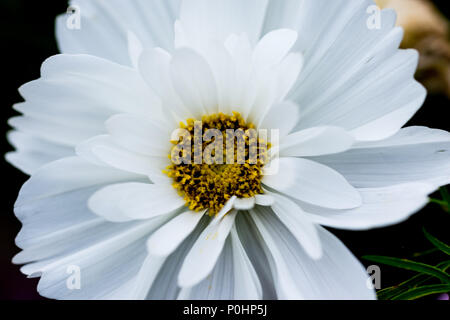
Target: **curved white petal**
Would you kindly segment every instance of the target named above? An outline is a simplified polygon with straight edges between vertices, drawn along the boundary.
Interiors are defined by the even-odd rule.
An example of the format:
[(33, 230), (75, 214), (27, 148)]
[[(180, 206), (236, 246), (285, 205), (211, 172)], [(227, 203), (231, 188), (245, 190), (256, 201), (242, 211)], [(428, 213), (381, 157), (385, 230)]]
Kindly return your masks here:
[(150, 290), (160, 271), (163, 266), (166, 259), (165, 257), (157, 257), (148, 255), (144, 261), (135, 280), (135, 285), (130, 291), (129, 295), (129, 299), (136, 300), (144, 300)]
[(62, 158), (73, 156), (75, 154), (72, 148), (56, 144), (43, 139), (38, 138), (32, 135), (15, 130), (9, 132), (7, 136), (8, 141), (16, 150), (6, 154), (5, 159), (11, 164), (27, 174), (32, 174), (38, 170), (41, 167), (46, 164)]
[(76, 151), (79, 156), (96, 164), (110, 166), (117, 169), (136, 174), (145, 176), (149, 176), (156, 179), (163, 176), (162, 170), (169, 164), (169, 160), (167, 160), (167, 153), (159, 153), (157, 149), (154, 145), (148, 152), (159, 156), (150, 156), (136, 153), (136, 152), (129, 151), (114, 142), (111, 136), (107, 135), (100, 135), (83, 142), (76, 147)]
[(257, 275), (240, 241), (237, 231), (233, 227), (230, 233), (231, 237), (226, 242), (224, 248), (218, 261), (210, 276), (197, 285), (191, 288), (182, 288), (177, 299), (202, 300), (258, 300), (262, 298), (262, 289)]
[(261, 300), (263, 295), (261, 283), (255, 270), (241, 242), (235, 226), (232, 227), (231, 234), (231, 242), (233, 254), (234, 292), (233, 298), (236, 300)]
[[(145, 244), (145, 236), (164, 222), (163, 218), (136, 224), (115, 232), (104, 235), (103, 238), (96, 239), (84, 247), (78, 247), (73, 250), (47, 260), (43, 260), (23, 267), (23, 272), (33, 276), (37, 275), (41, 276), (38, 287), (39, 294), (49, 298), (68, 299), (102, 299), (121, 286), (139, 271), (146, 255)], [(72, 274), (80, 271), (80, 285), (83, 290), (72, 290), (68, 283)]]
[[(298, 241), (310, 257), (316, 260), (321, 258), (323, 253), (319, 236), (315, 225), (310, 217), (294, 202), (286, 197), (275, 194), (271, 194), (276, 200), (272, 206), (272, 210), (285, 225)], [(259, 208), (259, 211), (264, 210), (269, 210), (266, 208)]]
[(204, 44), (210, 39), (215, 39), (223, 41), (230, 33), (237, 34), (246, 33), (254, 43), (259, 39), (266, 11), (268, 0), (249, 0), (244, 2), (237, 0), (220, 0), (216, 1), (200, 0), (186, 0), (182, 2), (180, 20), (194, 44)]
[(151, 50), (146, 50), (141, 54), (138, 65), (139, 65), (139, 72), (150, 88), (152, 88), (160, 98), (164, 108), (170, 113), (166, 116), (169, 120), (172, 116), (176, 117), (173, 122), (177, 126), (179, 122), (195, 116), (192, 112), (186, 108), (175, 90), (171, 78), (171, 64), (172, 56), (167, 52), (159, 48), (156, 48)]
[(220, 211), (216, 214), (215, 219), (215, 221), (219, 221), (233, 209), (234, 205), (235, 202), (237, 198), (236, 196), (232, 196), (225, 204)]
[(197, 226), (201, 219), (204, 215), (206, 211), (200, 212), (187, 211), (178, 215), (155, 232), (147, 241), (147, 247), (150, 254), (154, 256), (160, 256), (164, 257), (169, 255), (178, 248), (178, 247), (193, 231)]
[(271, 195), (265, 194), (255, 195), (255, 203), (256, 205), (265, 206), (271, 206), (274, 204), (275, 200)]
[[(333, 92), (334, 85), (341, 84), (371, 64), (366, 64), (377, 51), (379, 43), (395, 28), (396, 13), (392, 10), (382, 10), (380, 14), (381, 28), (368, 28), (368, 20), (371, 16), (367, 14), (367, 8), (373, 4), (372, 0), (352, 1), (337, 1), (331, 5), (325, 0), (306, 0), (305, 5), (309, 8), (301, 8), (308, 11), (302, 13), (303, 15), (320, 14), (318, 10), (327, 10), (323, 17), (330, 20), (318, 26), (319, 21), (310, 21), (314, 18), (309, 17), (300, 22), (300, 28), (317, 28), (298, 42), (299, 47), (305, 46), (305, 71), (297, 84), (298, 91), (293, 93), (303, 101), (309, 103), (321, 98), (318, 94)], [(316, 87), (313, 86), (313, 81), (316, 81)], [(310, 38), (316, 36), (315, 40)]]
[(356, 189), (350, 185), (342, 175), (330, 168), (316, 162), (310, 160), (298, 158), (282, 158), (273, 160), (273, 166), (279, 168), (277, 174), (264, 176), (262, 183), (269, 187), (292, 197), (309, 203), (325, 207), (337, 209), (345, 209), (358, 207), (361, 203), (361, 197)]
[(37, 200), (68, 192), (96, 186), (100, 186), (105, 184), (139, 180), (138, 176), (110, 168), (98, 166), (92, 164), (78, 157), (68, 157), (48, 164), (37, 171), (21, 188), (15, 207), (18, 207)]
[(178, 283), (180, 287), (185, 288), (191, 287), (197, 284), (207, 277), (213, 269), (221, 253), (227, 238), (232, 227), (237, 213), (235, 210), (226, 215), (221, 219), (215, 218), (202, 233), (184, 260), (183, 265), (178, 276)]
[(299, 204), (309, 215), (309, 219), (318, 224), (335, 228), (355, 230), (365, 230), (375, 228), (379, 228), (403, 222), (416, 212), (426, 205), (429, 201), (428, 195), (433, 192), (435, 188), (430, 185), (422, 183), (410, 183), (386, 187), (358, 189), (361, 194), (363, 201), (362, 205), (358, 208), (347, 210), (332, 210), (308, 205), (303, 203)]
[(48, 258), (52, 256), (73, 250), (75, 248), (84, 246), (87, 240), (91, 240), (94, 237), (100, 237), (104, 235), (108, 232), (114, 232), (118, 229), (111, 224), (107, 223), (101, 218), (91, 213), (87, 206), (87, 201), (91, 195), (102, 186), (92, 186), (73, 191), (66, 191), (62, 193), (44, 197), (16, 206), (14, 210), (16, 215), (20, 220), (22, 227), (15, 241), (17, 246), (24, 250), (14, 257), (13, 262), (21, 264)]
[(352, 130), (352, 134), (359, 140), (366, 141), (374, 141), (390, 137), (397, 133), (415, 114), (423, 104), (427, 95), (427, 91), (423, 85), (417, 82), (411, 82), (408, 88), (402, 92), (402, 95), (410, 97), (408, 102), (398, 102), (399, 107), (393, 111), (373, 121)]
[(367, 287), (368, 276), (362, 265), (340, 241), (323, 228), (318, 228), (324, 254), (321, 260), (314, 260), (310, 258), (283, 224), (267, 212), (259, 210), (251, 212), (251, 216), (262, 237), (266, 254), (269, 256), (270, 266), (275, 282), (277, 293), (279, 299), (348, 300), (358, 299), (363, 300), (376, 298), (374, 290)]
[(178, 296), (177, 299), (182, 300), (230, 300), (234, 299), (234, 277), (233, 254), (231, 243), (231, 239), (227, 238), (222, 250), (213, 269), (208, 277), (204, 279), (199, 283), (192, 287), (184, 288), (182, 287)]
[(317, 156), (327, 154), (333, 154), (343, 152), (349, 150), (355, 142), (353, 136), (341, 128), (335, 127), (315, 127), (296, 132), (284, 137), (280, 143), (280, 156), (285, 157), (304, 157)]
[(133, 183), (129, 183), (110, 185), (96, 192), (88, 201), (88, 206), (93, 212), (109, 221), (116, 222), (121, 222), (133, 220), (143, 220), (148, 219), (162, 215), (170, 214), (184, 205), (183, 199), (175, 191), (170, 185), (166, 185), (142, 183)]
[(146, 49), (158, 46), (168, 49), (173, 48), (173, 23), (179, 14), (180, 0), (155, 0), (151, 1), (141, 0), (136, 0), (124, 2), (120, 0), (100, 1), (78, 0), (71, 0), (71, 6), (78, 6), (79, 12), (81, 18), (80, 29), (68, 28), (70, 15), (62, 15), (58, 17), (56, 24), (56, 35), (60, 49), (63, 53), (78, 54), (84, 53), (106, 58), (125, 65), (132, 65), (127, 49), (127, 31), (133, 32)]
[(298, 52), (294, 52), (288, 54), (278, 66), (277, 87), (276, 99), (282, 101), (280, 100), (285, 100), (286, 97), (292, 89), (298, 78), (303, 67), (304, 63), (304, 58), (302, 54)]
[(234, 203), (234, 208), (237, 210), (248, 210), (253, 208), (255, 204), (255, 198), (253, 197), (249, 198), (237, 198)]
[(236, 96), (240, 89), (237, 84), (237, 76), (238, 71), (237, 62), (226, 48), (223, 42), (216, 40), (210, 40), (204, 49), (202, 55), (206, 60), (211, 68), (211, 70), (215, 80), (217, 91), (218, 107), (218, 111), (231, 115), (240, 102)]
[(237, 232), (242, 245), (256, 273), (262, 288), (262, 300), (277, 300), (277, 295), (274, 286), (274, 279), (269, 267), (270, 261), (264, 250), (261, 235), (255, 226), (249, 214), (246, 212), (238, 215), (235, 222)]
[(163, 156), (169, 154), (171, 145), (169, 140), (170, 140), (171, 133), (165, 124), (129, 114), (122, 114), (120, 115), (116, 115), (107, 120), (105, 124), (107, 130), (114, 142), (124, 148), (134, 152), (150, 156)]
[(183, 261), (198, 238), (201, 233), (208, 224), (211, 218), (205, 215), (195, 229), (166, 260), (151, 288), (147, 296), (147, 299), (152, 300), (176, 300), (181, 290), (181, 289), (178, 285), (178, 275), (182, 266)]
[[(86, 104), (86, 97), (89, 105), (82, 108), (89, 107), (101, 110), (106, 108), (116, 113), (120, 112), (133, 113), (140, 115), (146, 115), (155, 119), (161, 119), (160, 100), (148, 87), (136, 70), (120, 65), (104, 59), (88, 55), (75, 55), (61, 54), (48, 58), (41, 67), (41, 79), (23, 86), (20, 91), (25, 99), (42, 99), (61, 100)], [(64, 91), (55, 96), (55, 90), (66, 90), (68, 95)], [(47, 84), (48, 90), (44, 90)]]
[(271, 108), (265, 116), (259, 125), (258, 128), (266, 130), (279, 130), (279, 134), (280, 138), (281, 138), (289, 134), (294, 128), (300, 119), (299, 106), (291, 102), (286, 101), (275, 105)]
[(197, 119), (201, 119), (201, 116), (218, 112), (218, 105), (217, 88), (215, 80), (210, 67), (204, 58), (191, 49), (184, 48), (175, 51), (170, 65), (171, 79), (175, 90), (185, 106), (189, 111), (190, 109)]
[(314, 158), (314, 160), (333, 168), (345, 176), (348, 181), (353, 185), (360, 188), (374, 188), (412, 182), (425, 182), (437, 187), (450, 183), (450, 134), (446, 131), (430, 129), (423, 127), (409, 127), (401, 130), (393, 137), (379, 142), (363, 142), (358, 144), (352, 149), (344, 153)]
[(142, 43), (133, 32), (129, 31), (127, 32), (128, 46), (128, 51), (132, 66), (135, 68), (139, 67), (138, 66), (140, 55), (142, 54), (143, 50), (143, 45)]
[(259, 41), (254, 50), (253, 57), (253, 62), (258, 66), (270, 67), (279, 63), (284, 59), (296, 42), (297, 38), (297, 32), (293, 30), (287, 29), (280, 29), (271, 32), (267, 34)]
[[(349, 129), (353, 129), (383, 116), (397, 107), (401, 107), (398, 102), (407, 99), (402, 95), (394, 102), (388, 103), (379, 101), (384, 98), (389, 102), (389, 98), (382, 94), (388, 89), (397, 92), (401, 89), (394, 90), (395, 85), (406, 88), (413, 79), (413, 74), (408, 70), (415, 69), (414, 61), (404, 56), (401, 60), (399, 56), (395, 58), (399, 43), (399, 37), (393, 37), (396, 16), (393, 10), (381, 10), (381, 29), (367, 28), (368, 15), (366, 10), (371, 5), (370, 1), (357, 1), (340, 5), (338, 0), (335, 7), (330, 8), (330, 13), (336, 10), (330, 25), (318, 30), (329, 34), (319, 36), (318, 47), (310, 46), (305, 54), (305, 67), (296, 86), (297, 90), (293, 90), (291, 98), (304, 107), (305, 119), (301, 126), (305, 128), (321, 124), (335, 125)], [(317, 6), (310, 4), (317, 9), (325, 3), (320, 0)], [(357, 109), (357, 113), (349, 111)], [(350, 112), (354, 116), (348, 117)]]
[(324, 0), (309, 0), (301, 1), (289, 0), (280, 2), (272, 1), (269, 6), (264, 28), (265, 32), (280, 28), (288, 28), (297, 30), (300, 36), (294, 49), (303, 52), (305, 59), (305, 66), (295, 87), (289, 97), (301, 105), (305, 117), (299, 128), (305, 128), (324, 124), (341, 126), (354, 132), (358, 139), (375, 140), (385, 138), (395, 133), (417, 110), (423, 102), (425, 91), (412, 77), (416, 66), (417, 55), (411, 52), (398, 51), (403, 35), (401, 28), (395, 28), (395, 13), (391, 10), (381, 10), (381, 29), (367, 28), (368, 15), (366, 10), (374, 3), (368, 0), (354, 1), (339, 0), (331, 2)]
[(300, 127), (304, 128), (321, 124), (333, 125), (352, 130), (356, 138), (360, 140), (378, 140), (386, 138), (396, 133), (414, 115), (424, 102), (426, 95), (426, 90), (413, 77), (418, 61), (418, 53), (412, 50), (399, 51), (390, 58), (380, 67), (369, 73), (364, 72), (355, 80), (347, 82), (339, 92), (313, 107), (310, 112), (306, 111)]
[[(116, 113), (125, 111), (141, 115), (145, 114), (154, 119), (161, 119), (160, 112), (160, 101), (147, 86), (138, 73), (133, 70), (100, 58), (84, 55), (54, 55), (43, 63), (41, 71), (41, 78), (23, 85), (19, 90), (26, 102), (15, 105), (15, 109), (21, 112), (23, 116), (12, 118), (10, 123), (22, 136), (26, 135), (30, 138), (15, 139), (14, 145), (19, 151), (8, 156), (11, 161), (30, 173), (48, 162), (72, 155), (74, 146), (87, 139), (105, 132), (104, 123), (109, 117)], [(29, 143), (30, 139), (34, 141), (35, 145)], [(36, 148), (42, 149), (39, 153)]]

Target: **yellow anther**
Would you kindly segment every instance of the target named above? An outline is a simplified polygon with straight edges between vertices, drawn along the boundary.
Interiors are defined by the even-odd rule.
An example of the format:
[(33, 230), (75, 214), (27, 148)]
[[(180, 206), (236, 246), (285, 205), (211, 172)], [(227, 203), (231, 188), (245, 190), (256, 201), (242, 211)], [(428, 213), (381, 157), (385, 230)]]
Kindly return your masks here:
[[(174, 180), (173, 186), (184, 199), (188, 208), (197, 212), (208, 208), (210, 215), (217, 214), (231, 197), (248, 198), (263, 193), (261, 182), (264, 163), (264, 157), (259, 157), (255, 164), (249, 163), (249, 147), (256, 148), (257, 154), (265, 154), (270, 146), (264, 140), (245, 137), (245, 159), (242, 159), (242, 147), (238, 148), (237, 139), (234, 139), (234, 164), (228, 164), (193, 164), (173, 164), (163, 171), (167, 175)], [(232, 116), (221, 113), (202, 117), (201, 123), (203, 132), (209, 129), (217, 129), (223, 133), (223, 155), (226, 160), (227, 142), (228, 135), (226, 131), (230, 129), (235, 131), (240, 129), (245, 132), (256, 127), (251, 123), (247, 123), (239, 113), (233, 112)], [(187, 130), (194, 138), (196, 119), (187, 119), (186, 123), (180, 123), (180, 128)], [(194, 159), (194, 144), (191, 148), (191, 159)], [(203, 142), (202, 151), (208, 146), (208, 142)], [(238, 164), (238, 159), (245, 160), (243, 164)], [(259, 146), (255, 141), (260, 141)], [(172, 153), (168, 156), (172, 158)]]

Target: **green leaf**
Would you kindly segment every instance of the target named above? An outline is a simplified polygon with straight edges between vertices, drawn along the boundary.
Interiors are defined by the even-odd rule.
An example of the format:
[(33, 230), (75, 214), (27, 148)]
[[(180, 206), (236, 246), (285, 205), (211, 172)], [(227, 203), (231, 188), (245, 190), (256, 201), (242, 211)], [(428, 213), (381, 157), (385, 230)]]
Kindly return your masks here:
[[(398, 285), (386, 288), (378, 291), (377, 293), (378, 299), (383, 300), (389, 300), (411, 289), (419, 286), (425, 283), (434, 279), (434, 277), (423, 274), (419, 274), (411, 278)], [(450, 267), (450, 260), (439, 263), (439, 264), (435, 266), (444, 272)]]
[(439, 279), (446, 284), (450, 284), (450, 277), (444, 272), (436, 267), (432, 266), (422, 263), (409, 260), (389, 257), (379, 256), (364, 256), (363, 258), (370, 261), (404, 269), (426, 274), (433, 276)]
[(436, 285), (429, 285), (416, 288), (412, 289), (397, 296), (392, 300), (413, 300), (433, 294), (445, 293), (450, 292), (450, 285), (446, 284), (438, 284)]
[(450, 255), (450, 246), (442, 242), (430, 234), (424, 229), (423, 230), (423, 231), (427, 239), (437, 248), (443, 252), (448, 255)]
[(433, 198), (431, 198), (429, 199), (430, 203), (434, 203), (439, 205), (443, 207), (446, 207), (450, 205), (445, 201)]
[(450, 205), (450, 193), (446, 187), (442, 187), (440, 190), (440, 192), (442, 196), (444, 201), (446, 202), (449, 207)]
[(422, 252), (418, 252), (413, 254), (412, 257), (417, 258), (417, 257), (421, 257), (432, 254), (438, 252), (440, 252), (440, 250), (436, 248), (433, 248)]

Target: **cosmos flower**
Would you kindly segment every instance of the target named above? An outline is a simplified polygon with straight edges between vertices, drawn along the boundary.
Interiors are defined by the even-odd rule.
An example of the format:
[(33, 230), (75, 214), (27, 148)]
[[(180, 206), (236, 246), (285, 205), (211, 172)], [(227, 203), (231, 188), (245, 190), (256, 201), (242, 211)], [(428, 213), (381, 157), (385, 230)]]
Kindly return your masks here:
[[(413, 77), (418, 58), (414, 50), (398, 50), (403, 31), (395, 26), (395, 14), (391, 9), (380, 12), (378, 28), (369, 27), (371, 1), (285, 0), (75, 1), (71, 4), (81, 9), (81, 30), (68, 28), (65, 14), (57, 19), (57, 38), (63, 54), (51, 57), (42, 65), (41, 78), (24, 85), (20, 91), (25, 100), (14, 107), (24, 115), (11, 119), (10, 140), (17, 150), (6, 156), (11, 163), (32, 176), (21, 189), (14, 211), (24, 225), (15, 242), (23, 250), (13, 259), (27, 276), (40, 277), (38, 292), (48, 298), (67, 299), (375, 299), (375, 291), (367, 286), (368, 275), (360, 262), (324, 227), (363, 230), (402, 222), (428, 202), (427, 194), (450, 181), (450, 136), (447, 132), (421, 127), (402, 128), (421, 106), (427, 92)], [(216, 129), (215, 145), (222, 146), (229, 130), (265, 129), (278, 132), (279, 139), (257, 138), (257, 147), (272, 155), (252, 162), (246, 156), (241, 164), (175, 163), (173, 154), (181, 140), (173, 132), (194, 133), (193, 145), (198, 122), (202, 128)], [(79, 286), (73, 289), (67, 281), (73, 270), (78, 271)], [(197, 156), (194, 146), (178, 154), (191, 159)], [(245, 138), (243, 147), (253, 147), (255, 138)], [(237, 151), (227, 152), (231, 159), (239, 160)], [(200, 143), (198, 151), (207, 151), (209, 144)]]

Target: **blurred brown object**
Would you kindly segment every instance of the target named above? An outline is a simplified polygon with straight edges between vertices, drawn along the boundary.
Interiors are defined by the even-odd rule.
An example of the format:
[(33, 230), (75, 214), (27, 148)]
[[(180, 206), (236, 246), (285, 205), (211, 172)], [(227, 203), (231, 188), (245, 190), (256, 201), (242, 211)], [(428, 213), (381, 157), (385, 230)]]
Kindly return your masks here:
[(424, 84), (431, 93), (445, 93), (450, 99), (450, 56), (449, 25), (448, 21), (438, 10), (430, 0), (376, 0), (377, 4), (382, 8), (393, 8), (397, 13), (398, 17), (397, 24), (405, 29), (405, 35), (402, 44), (402, 48), (414, 48), (418, 50), (420, 54), (420, 60), (418, 70), (416, 76), (418, 80)]

